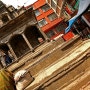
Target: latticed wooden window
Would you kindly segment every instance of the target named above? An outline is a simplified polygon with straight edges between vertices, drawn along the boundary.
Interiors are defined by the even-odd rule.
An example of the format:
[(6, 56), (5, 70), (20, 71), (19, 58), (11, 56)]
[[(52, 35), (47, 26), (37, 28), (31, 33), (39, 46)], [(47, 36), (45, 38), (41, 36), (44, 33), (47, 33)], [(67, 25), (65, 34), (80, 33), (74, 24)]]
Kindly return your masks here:
[(40, 15), (40, 11), (38, 9), (34, 11), (36, 16), (39, 16)]
[(50, 38), (55, 35), (54, 31), (52, 30), (49, 31), (45, 34)]
[(41, 7), (41, 8), (43, 11), (44, 12), (48, 11), (50, 8), (51, 7), (47, 4)]
[(57, 26), (55, 29), (57, 32), (60, 32), (65, 29), (65, 27), (63, 23), (61, 23), (58, 25)]
[(38, 22), (39, 26), (41, 27), (47, 24), (47, 22), (44, 18), (39, 21)]
[(56, 19), (57, 18), (58, 18), (56, 14), (55, 13), (51, 13), (53, 14), (48, 15), (49, 20), (52, 21)]
[(57, 3), (53, 0), (51, 0), (51, 6), (55, 11), (57, 7)]

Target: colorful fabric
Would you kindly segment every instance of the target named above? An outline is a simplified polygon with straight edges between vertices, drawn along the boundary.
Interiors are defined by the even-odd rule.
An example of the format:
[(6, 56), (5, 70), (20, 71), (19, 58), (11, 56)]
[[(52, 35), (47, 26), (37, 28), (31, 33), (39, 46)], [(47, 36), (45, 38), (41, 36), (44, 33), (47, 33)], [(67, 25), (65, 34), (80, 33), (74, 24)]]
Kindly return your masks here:
[(85, 12), (86, 12), (90, 5), (90, 0), (80, 0), (79, 2), (79, 6), (78, 13), (72, 18), (68, 21), (69, 23), (68, 27), (65, 29), (65, 33), (68, 33), (70, 30), (72, 26), (79, 17)]
[(74, 8), (74, 9), (78, 9), (79, 5), (79, 1), (81, 0), (77, 0), (75, 5)]
[(12, 73), (5, 69), (1, 69), (3, 70), (0, 70), (0, 90), (17, 90), (15, 88), (15, 84), (14, 80), (13, 75)]

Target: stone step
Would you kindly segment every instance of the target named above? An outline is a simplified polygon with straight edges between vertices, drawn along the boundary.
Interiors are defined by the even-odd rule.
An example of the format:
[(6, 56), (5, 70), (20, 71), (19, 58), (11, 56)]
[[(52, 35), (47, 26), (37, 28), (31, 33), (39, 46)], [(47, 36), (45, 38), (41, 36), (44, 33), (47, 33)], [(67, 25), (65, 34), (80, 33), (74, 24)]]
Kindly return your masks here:
[[(66, 55), (64, 54), (67, 53), (71, 50), (83, 42), (80, 40), (76, 41), (75, 42), (77, 43), (72, 43), (73, 46), (71, 47), (66, 49), (65, 47), (65, 50), (61, 50), (61, 46), (63, 45), (59, 45), (47, 53), (43, 55), (39, 58), (36, 60), (36, 58), (32, 60), (34, 61), (31, 63), (30, 64), (31, 61), (26, 63), (24, 67), (22, 68), (27, 69), (31, 72), (31, 73), (33, 76), (39, 72), (40, 71), (47, 67), (58, 60), (60, 58)], [(64, 44), (65, 44), (65, 43), (64, 42)]]
[[(76, 50), (76, 46), (80, 45), (79, 46), (82, 44), (79, 42), (76, 44), (75, 42), (74, 46), (70, 47), (71, 48), (67, 47), (69, 49), (66, 49), (62, 51), (61, 48), (58, 48), (53, 51), (52, 49), (52, 52), (51, 52), (48, 54), (43, 58), (40, 59), (42, 60), (38, 60), (40, 61), (29, 67), (29, 69), (30, 71), (33, 76), (37, 74), (37, 73), (41, 71), (45, 68), (46, 68), (51, 65), (55, 62), (59, 60), (57, 59), (63, 60), (59, 58), (63, 58), (67, 56), (72, 53), (72, 48), (75, 48)], [(71, 51), (71, 52), (70, 53), (70, 51)], [(66, 53), (68, 54), (65, 54)]]
[(26, 55), (17, 61), (16, 61), (6, 68), (9, 70), (12, 71), (18, 70), (17, 69), (23, 65), (28, 61), (35, 57), (36, 57), (42, 53), (44, 47), (45, 48), (46, 48), (52, 44), (50, 43), (44, 43), (46, 44), (41, 46), (43, 47), (40, 49), (40, 46), (39, 48), (40, 50), (36, 50), (35, 52), (31, 52)]
[[(90, 87), (90, 67), (88, 69), (86, 69), (86, 71), (81, 75), (77, 79), (71, 83), (70, 84), (62, 89), (62, 90), (89, 90)], [(90, 63), (90, 60), (89, 61), (88, 63)], [(88, 88), (88, 85), (89, 85), (89, 88)], [(58, 90), (61, 90), (61, 89), (58, 89)], [(90, 59), (90, 58), (89, 58)], [(87, 65), (86, 65), (87, 66)], [(88, 88), (88, 89), (87, 88)]]
[[(37, 88), (39, 86), (41, 86), (39, 85), (43, 83), (43, 81), (46, 82), (43, 80), (47, 80), (48, 81), (47, 77), (48, 79), (48, 77), (52, 77), (53, 76), (53, 72), (54, 74), (58, 69), (62, 68), (63, 70), (64, 67), (69, 65), (69, 63), (70, 63), (76, 59), (74, 58), (77, 58), (81, 55), (88, 49), (89, 49), (90, 45), (90, 42), (84, 42), (83, 46), (82, 44), (80, 48), (79, 47), (75, 50), (73, 50), (72, 54), (69, 55), (61, 60), (57, 60), (59, 61), (57, 62), (43, 70), (43, 71), (38, 73), (35, 77), (35, 81), (29, 86), (24, 90), (33, 90)], [(52, 90), (51, 88), (50, 90)], [(70, 66), (71, 66), (72, 65), (70, 65)], [(64, 69), (64, 71), (65, 71), (65, 70)], [(49, 78), (49, 79), (50, 79), (51, 78)]]
[[(57, 40), (53, 42), (46, 43), (46, 44), (39, 47), (35, 50), (35, 52), (32, 53), (30, 53), (25, 56), (19, 60), (18, 62), (16, 61), (14, 64), (10, 65), (9, 67), (7, 67), (10, 71), (16, 72), (21, 69), (20, 69), (25, 68), (25, 69), (33, 65), (33, 64), (38, 63), (40, 60), (43, 59), (44, 57), (47, 57), (53, 51), (54, 52), (55, 49), (57, 49), (57, 47), (61, 47), (64, 44), (68, 42), (65, 42), (62, 40), (62, 38), (60, 38)], [(77, 40), (76, 43), (78, 41), (77, 38), (79, 36), (75, 37), (73, 40)], [(28, 62), (29, 66), (27, 65)], [(52, 49), (54, 49), (52, 50)], [(69, 41), (68, 41), (69, 42)]]
[[(90, 75), (90, 74), (88, 75), (83, 79), (84, 83), (83, 84), (81, 79), (81, 82), (79, 78), (81, 78), (81, 75), (83, 78), (84, 74), (88, 73), (87, 72), (87, 69), (90, 68), (90, 64), (89, 66), (90, 60), (89, 61), (90, 57), (88, 57), (88, 59), (81, 57), (81, 59), (79, 60), (80, 59), (76, 59), (80, 61), (75, 62), (77, 61), (73, 60), (75, 61), (69, 65), (69, 63), (67, 69), (68, 70), (64, 69), (65, 74), (64, 72), (62, 76), (59, 74), (51, 80), (49, 82), (48, 80), (48, 85), (46, 82), (46, 86), (45, 83), (42, 88), (44, 88), (46, 90), (52, 90), (52, 88), (55, 90), (80, 90), (80, 87), (86, 83), (87, 80), (87, 83), (90, 79), (87, 77)], [(58, 71), (59, 73), (59, 70)], [(87, 79), (88, 78), (88, 81)]]

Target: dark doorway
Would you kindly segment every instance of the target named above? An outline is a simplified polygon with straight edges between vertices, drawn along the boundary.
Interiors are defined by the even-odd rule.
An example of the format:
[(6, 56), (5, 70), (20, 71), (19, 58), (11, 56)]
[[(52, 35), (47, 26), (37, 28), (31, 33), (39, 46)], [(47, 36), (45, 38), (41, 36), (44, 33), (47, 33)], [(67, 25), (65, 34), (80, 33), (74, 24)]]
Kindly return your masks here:
[(9, 47), (5, 44), (1, 44), (0, 47), (0, 62), (2, 67), (6, 67), (8, 65), (12, 63), (12, 59), (11, 55), (12, 55), (10, 52)]
[(7, 45), (5, 44), (1, 44), (0, 47), (0, 49), (4, 51), (6, 53), (7, 53), (9, 49)]
[(30, 26), (26, 28), (25, 33), (26, 36), (28, 40), (32, 46), (33, 48), (37, 46), (39, 44), (40, 44), (39, 38), (41, 38), (43, 43), (44, 39), (43, 35), (40, 33), (40, 32), (38, 28), (35, 26)]
[(16, 35), (12, 37), (10, 41), (10, 43), (18, 59), (20, 57), (30, 50), (28, 46), (25, 41), (21, 35)]

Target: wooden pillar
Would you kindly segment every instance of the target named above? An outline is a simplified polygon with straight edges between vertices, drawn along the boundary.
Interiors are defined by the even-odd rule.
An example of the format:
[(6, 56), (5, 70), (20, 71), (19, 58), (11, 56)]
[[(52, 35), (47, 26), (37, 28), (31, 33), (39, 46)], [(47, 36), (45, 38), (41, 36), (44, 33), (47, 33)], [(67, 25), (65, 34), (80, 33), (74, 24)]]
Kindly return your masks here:
[(4, 68), (2, 67), (0, 63), (0, 69)]
[(18, 59), (11, 46), (8, 42), (7, 44), (11, 52), (15, 59), (16, 61)]
[(11, 20), (11, 17), (7, 14), (8, 19)]
[(0, 69), (4, 68), (3, 67), (2, 63), (1, 62), (0, 60)]
[(33, 48), (24, 34), (25, 33), (20, 34), (22, 35), (24, 39), (31, 51), (33, 51)]

